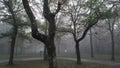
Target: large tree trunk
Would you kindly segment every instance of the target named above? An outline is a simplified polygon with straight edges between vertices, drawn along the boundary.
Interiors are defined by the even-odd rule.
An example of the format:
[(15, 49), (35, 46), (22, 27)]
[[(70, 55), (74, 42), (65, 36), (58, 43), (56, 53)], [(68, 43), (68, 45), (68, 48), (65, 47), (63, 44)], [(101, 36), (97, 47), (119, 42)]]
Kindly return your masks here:
[(48, 48), (48, 58), (49, 64), (49, 68), (57, 68), (57, 67), (56, 54), (55, 47), (52, 47)]
[(49, 22), (48, 35), (46, 35), (39, 33), (35, 18), (34, 14), (33, 13), (30, 8), (28, 1), (29, 0), (21, 0), (23, 1), (23, 5), (28, 16), (29, 16), (31, 23), (32, 33), (32, 37), (33, 37), (38, 40), (44, 43), (44, 44), (48, 44), (44, 46), (48, 47), (47, 48), (48, 54), (49, 58), (48, 56), (49, 64), (49, 68), (57, 68), (56, 59), (56, 54), (54, 41), (55, 33), (56, 29), (55, 16), (59, 11), (61, 6), (61, 3), (58, 3), (58, 7), (55, 13), (51, 13), (50, 8), (49, 10), (49, 5), (48, 0), (43, 0), (43, 4), (44, 2), (43, 7), (43, 14), (46, 20)]
[(56, 26), (55, 23), (54, 15), (50, 15), (50, 18), (48, 18), (49, 24), (49, 42), (48, 51), (49, 59), (48, 57), (49, 63), (49, 68), (57, 68), (56, 55), (56, 50), (54, 41), (55, 33)]
[(76, 48), (77, 60), (77, 64), (81, 64), (81, 58), (80, 53), (79, 42), (76, 42), (75, 48)]

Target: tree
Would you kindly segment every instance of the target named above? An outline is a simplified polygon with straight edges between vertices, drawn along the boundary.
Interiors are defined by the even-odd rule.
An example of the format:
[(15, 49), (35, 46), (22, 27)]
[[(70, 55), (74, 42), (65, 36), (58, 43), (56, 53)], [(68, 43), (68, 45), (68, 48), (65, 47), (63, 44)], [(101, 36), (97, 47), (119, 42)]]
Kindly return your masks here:
[[(110, 11), (106, 13), (106, 19), (101, 22), (104, 22), (104, 26), (107, 23), (108, 26), (108, 30), (109, 30), (111, 37), (111, 60), (113, 60), (114, 61), (115, 60), (115, 39), (114, 39), (114, 31), (115, 29), (114, 29), (116, 24), (116, 22), (118, 18), (118, 10), (117, 9), (118, 9), (117, 6), (118, 5), (119, 1), (116, 1), (114, 2), (112, 1), (111, 3), (113, 4), (113, 8), (111, 8), (112, 11)], [(107, 7), (104, 7), (104, 8), (107, 8)], [(104, 21), (105, 21), (105, 22)]]
[[(78, 7), (84, 2), (76, 1), (75, 3), (74, 1), (71, 5), (71, 7), (68, 7), (71, 9), (68, 9), (68, 13), (70, 14), (71, 20), (71, 26), (69, 27), (72, 27), (72, 31), (71, 32), (73, 36), (75, 42), (75, 46), (77, 58), (77, 64), (81, 64), (80, 50), (79, 47), (79, 42), (84, 39), (88, 31), (92, 26), (98, 22), (99, 17), (96, 16), (95, 18), (91, 18), (92, 16), (91, 14), (91, 17), (88, 13), (89, 17), (88, 15), (88, 21), (87, 19), (88, 22), (86, 24), (87, 25), (85, 29), (86, 30), (82, 30), (81, 29), (83, 25), (86, 25), (82, 23), (79, 22), (83, 19), (81, 19), (83, 15), (82, 16), (83, 12), (82, 14), (81, 11), (82, 7)], [(82, 33), (82, 31), (84, 32), (83, 33), (80, 38), (77, 38), (81, 35), (79, 35), (81, 30)], [(85, 9), (84, 11), (87, 13)], [(76, 3), (78, 4), (75, 4)]]
[[(3, 11), (7, 12), (5, 13), (0, 12), (3, 14), (1, 18), (1, 20), (3, 23), (7, 23), (8, 25), (12, 26), (12, 29), (11, 29), (5, 33), (2, 33), (0, 37), (2, 38), (5, 37), (10, 37), (11, 39), (10, 53), (9, 62), (8, 64), (11, 65), (13, 64), (14, 54), (15, 47), (16, 41), (17, 36), (19, 36), (23, 38), (23, 37), (26, 38), (24, 37), (28, 38), (24, 31), (24, 27), (25, 29), (28, 25), (28, 23), (25, 23), (24, 25), (24, 21), (20, 18), (19, 13), (20, 12), (22, 11), (21, 5), (20, 1), (17, 0), (13, 1), (15, 0), (10, 0), (6, 1), (8, 0), (4, 0), (0, 2), (3, 3), (4, 7), (2, 8), (5, 8), (1, 11), (5, 12)], [(4, 9), (7, 8), (7, 10)]]
[(114, 32), (115, 28), (114, 30), (115, 26), (116, 16), (115, 19), (107, 19), (107, 22), (109, 27), (108, 31), (109, 30), (111, 37), (111, 51), (112, 49), (111, 54), (111, 60), (113, 60), (114, 62), (115, 58), (115, 45)]
[[(103, 7), (105, 7), (109, 4), (106, 5), (105, 3), (109, 3), (109, 1), (105, 2), (107, 1), (92, 0), (88, 0), (90, 1), (80, 1), (82, 2), (78, 1), (74, 1), (70, 3), (70, 5), (66, 11), (67, 11), (67, 14), (68, 12), (71, 18), (71, 23), (72, 23), (70, 27), (71, 27), (70, 30), (68, 30), (72, 33), (74, 38), (76, 51), (77, 59), (77, 64), (81, 64), (81, 59), (80, 55), (79, 42), (83, 40), (87, 34), (87, 33), (91, 27), (95, 25), (99, 20), (103, 20), (107, 18), (107, 14), (105, 13), (108, 13), (114, 6), (113, 4), (113, 6), (109, 8), (107, 7), (104, 11)], [(71, 30), (72, 28), (72, 31), (70, 31)]]
[(18, 27), (16, 21), (16, 17), (14, 16), (16, 16), (13, 10), (12, 1), (12, 0), (7, 1), (5, 0), (4, 1), (5, 6), (7, 6), (9, 11), (11, 14), (13, 21), (13, 32), (11, 44), (10, 52), (9, 63), (7, 64), (12, 65), (13, 64), (13, 60), (14, 56), (13, 58), (14, 54), (14, 51), (16, 39), (18, 30)]
[(59, 12), (61, 5), (65, 2), (58, 2), (58, 6), (56, 11), (52, 13), (49, 6), (49, 0), (43, 0), (43, 14), (45, 18), (49, 23), (48, 31), (48, 35), (45, 35), (39, 32), (38, 29), (35, 17), (32, 11), (31, 12), (31, 8), (30, 8), (28, 0), (22, 0), (24, 8), (27, 14), (30, 19), (31, 23), (32, 37), (44, 43), (47, 49), (49, 64), (49, 68), (57, 68), (56, 61), (56, 54), (54, 40), (56, 28), (55, 17), (58, 12)]

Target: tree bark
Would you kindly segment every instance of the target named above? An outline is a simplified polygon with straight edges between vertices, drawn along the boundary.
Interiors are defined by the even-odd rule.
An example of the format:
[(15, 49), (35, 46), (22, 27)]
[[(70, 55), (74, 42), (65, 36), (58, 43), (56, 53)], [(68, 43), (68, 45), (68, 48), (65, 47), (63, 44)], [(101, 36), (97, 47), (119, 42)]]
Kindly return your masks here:
[[(56, 55), (56, 50), (54, 41), (56, 29), (55, 17), (56, 13), (51, 13), (51, 12), (48, 5), (48, 0), (44, 0), (43, 10), (43, 14), (46, 19), (49, 23), (48, 32), (48, 43), (49, 45), (47, 47), (48, 54), (49, 58), (48, 56), (49, 64), (49, 68), (57, 68)], [(58, 4), (58, 6), (59, 6), (59, 5)], [(59, 9), (59, 8), (58, 7), (58, 9)], [(58, 13), (58, 10), (57, 11)]]
[(57, 68), (57, 67), (56, 54), (55, 47), (50, 47), (46, 50), (48, 50), (48, 58), (49, 64), (49, 68)]
[(79, 42), (76, 42), (75, 48), (76, 48), (77, 60), (77, 64), (81, 64), (81, 58), (80, 53)]

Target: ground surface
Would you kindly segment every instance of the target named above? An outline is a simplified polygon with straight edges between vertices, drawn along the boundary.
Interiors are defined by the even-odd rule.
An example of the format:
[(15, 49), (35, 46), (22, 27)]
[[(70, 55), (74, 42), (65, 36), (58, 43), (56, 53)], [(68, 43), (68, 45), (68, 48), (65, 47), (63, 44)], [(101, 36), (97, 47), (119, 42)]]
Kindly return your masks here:
[[(88, 57), (88, 55), (82, 55), (84, 56), (83, 58), (85, 59), (82, 59), (82, 62), (89, 63), (89, 64), (78, 65), (74, 64), (76, 63), (76, 59), (73, 54), (71, 55), (72, 54), (67, 54), (67, 58), (65, 53), (65, 57), (62, 53), (62, 56), (59, 56), (58, 59), (62, 60), (66, 60), (68, 61), (61, 61), (63, 62), (59, 61), (58, 68), (120, 68), (120, 62), (118, 61), (110, 61), (109, 58), (110, 60), (109, 56), (105, 56), (104, 54), (104, 56), (100, 56), (100, 59), (97, 59)], [(17, 61), (14, 66), (6, 66), (5, 62), (6, 64), (8, 61), (8, 55), (4, 55), (0, 56), (0, 61), (0, 68), (48, 68), (48, 64), (44, 61), (38, 61), (36, 60), (41, 60), (44, 58), (39, 58), (43, 56), (36, 54), (38, 55), (34, 54), (35, 55), (31, 54), (33, 55), (29, 54), (31, 55), (16, 55), (15, 57), (15, 61)], [(68, 62), (69, 59), (69, 61), (73, 61), (72, 62)], [(3, 64), (1, 64), (1, 63), (5, 63)], [(106, 58), (108, 59), (105, 59)], [(91, 63), (93, 64), (90, 64)]]
[[(58, 62), (58, 68), (116, 68), (116, 67), (108, 65), (99, 64), (91, 63), (83, 63), (82, 65), (78, 65), (74, 62), (76, 61), (66, 60), (57, 60)], [(42, 61), (34, 60), (36, 61), (31, 60), (33, 61), (24, 61), (14, 62), (16, 63), (12, 66), (7, 66), (5, 63), (1, 64), (0, 63), (0, 68), (48, 68), (48, 64), (46, 61)]]

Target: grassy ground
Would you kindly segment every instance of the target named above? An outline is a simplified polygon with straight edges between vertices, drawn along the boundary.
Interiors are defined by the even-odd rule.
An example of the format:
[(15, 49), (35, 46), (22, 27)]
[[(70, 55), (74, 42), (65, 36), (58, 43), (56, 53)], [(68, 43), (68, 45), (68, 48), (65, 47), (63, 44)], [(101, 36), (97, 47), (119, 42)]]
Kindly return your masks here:
[[(31, 58), (42, 57), (41, 55), (37, 54), (23, 54), (19, 55), (16, 55), (13, 57), (18, 58)], [(0, 55), (0, 60), (4, 60), (9, 58), (9, 55)]]
[[(76, 61), (61, 60), (57, 60), (58, 62), (58, 66), (57, 64), (58, 68), (114, 68), (116, 67), (108, 66), (99, 64), (87, 63), (83, 63), (82, 65), (78, 65), (74, 62)], [(48, 63), (45, 61), (23, 61), (25, 62), (22, 61), (20, 62), (14, 62), (16, 63), (12, 66), (9, 66), (5, 64), (0, 64), (0, 68), (48, 68)]]
[[(103, 60), (111, 60), (111, 55), (107, 55), (97, 54), (94, 55), (94, 58), (91, 58), (90, 54), (81, 54), (81, 58), (90, 59)], [(35, 54), (22, 54), (20, 55), (15, 55), (15, 58), (30, 58), (43, 57), (43, 55)], [(58, 57), (65, 57), (76, 58), (76, 54), (72, 53), (61, 53), (56, 56)], [(4, 60), (9, 58), (9, 55), (0, 55), (0, 60)], [(120, 56), (118, 56), (120, 55), (116, 56), (116, 61), (119, 61), (120, 63)]]
[[(103, 60), (111, 60), (111, 55), (96, 54), (94, 56), (94, 58), (91, 58), (90, 54), (81, 54), (81, 58), (90, 59)], [(76, 58), (76, 54), (72, 53), (62, 53), (57, 56), (61, 57), (65, 57)], [(120, 55), (116, 55), (115, 58), (116, 60), (114, 61), (120, 61)]]

